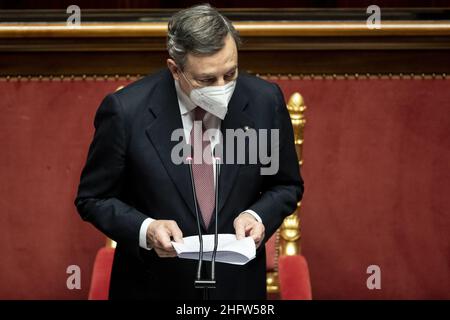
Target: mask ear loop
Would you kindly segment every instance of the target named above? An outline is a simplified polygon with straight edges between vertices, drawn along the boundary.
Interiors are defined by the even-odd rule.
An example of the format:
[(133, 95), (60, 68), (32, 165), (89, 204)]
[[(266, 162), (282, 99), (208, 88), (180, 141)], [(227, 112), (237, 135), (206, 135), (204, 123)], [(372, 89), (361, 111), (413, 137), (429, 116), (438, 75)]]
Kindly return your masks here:
[[(191, 88), (191, 90), (197, 90), (196, 93), (200, 95), (203, 99), (209, 100), (209, 102), (211, 102), (210, 98), (200, 91), (197, 89), (202, 89), (200, 88), (195, 88), (189, 80), (183, 71), (177, 66), (179, 73), (181, 73), (184, 78), (187, 82)], [(237, 76), (233, 81), (229, 83), (230, 87), (234, 86), (232, 85), (234, 84), (231, 83), (236, 82)], [(191, 100), (192, 102), (192, 99)]]
[(187, 82), (191, 88), (191, 90), (195, 89), (191, 82), (189, 80), (186, 76), (184, 72), (180, 70), (182, 69), (178, 68), (179, 73), (181, 73), (184, 78)]
[[(202, 88), (195, 88), (186, 76), (182, 70), (181, 72), (179, 68), (178, 67), (179, 72), (183, 75), (184, 79), (185, 79), (191, 88), (191, 90), (195, 90), (200, 89)], [(201, 91), (195, 91), (205, 99), (208, 99), (208, 97), (204, 95)]]

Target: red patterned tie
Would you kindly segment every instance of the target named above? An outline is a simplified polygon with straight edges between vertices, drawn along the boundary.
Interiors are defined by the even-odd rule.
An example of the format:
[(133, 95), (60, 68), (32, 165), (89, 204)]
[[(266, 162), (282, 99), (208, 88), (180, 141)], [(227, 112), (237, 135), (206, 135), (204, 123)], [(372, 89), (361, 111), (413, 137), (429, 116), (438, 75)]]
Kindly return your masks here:
[[(203, 119), (206, 113), (206, 111), (199, 107), (194, 108), (194, 121), (201, 121), (201, 130), (194, 130), (195, 124), (194, 122), (190, 135), (191, 143), (193, 146), (193, 153), (192, 157), (194, 160), (192, 164), (192, 168), (196, 194), (198, 205), (206, 227), (209, 226), (214, 208), (215, 203), (214, 190), (214, 175), (212, 161), (212, 157), (210, 149), (210, 144), (209, 140), (205, 141), (202, 140), (204, 128)], [(196, 157), (195, 152), (201, 152), (201, 154)], [(201, 159), (201, 163), (196, 162), (197, 159)], [(205, 148), (208, 151), (204, 152)]]

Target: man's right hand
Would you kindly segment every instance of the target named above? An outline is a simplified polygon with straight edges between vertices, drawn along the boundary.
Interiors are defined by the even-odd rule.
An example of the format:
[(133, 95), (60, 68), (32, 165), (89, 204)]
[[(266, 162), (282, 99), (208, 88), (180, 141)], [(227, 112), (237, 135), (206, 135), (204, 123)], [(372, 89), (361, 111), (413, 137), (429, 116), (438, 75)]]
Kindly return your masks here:
[(155, 220), (150, 223), (147, 229), (147, 244), (155, 250), (159, 257), (175, 257), (177, 256), (176, 252), (171, 243), (173, 238), (173, 241), (183, 243), (183, 236), (182, 232), (174, 220)]

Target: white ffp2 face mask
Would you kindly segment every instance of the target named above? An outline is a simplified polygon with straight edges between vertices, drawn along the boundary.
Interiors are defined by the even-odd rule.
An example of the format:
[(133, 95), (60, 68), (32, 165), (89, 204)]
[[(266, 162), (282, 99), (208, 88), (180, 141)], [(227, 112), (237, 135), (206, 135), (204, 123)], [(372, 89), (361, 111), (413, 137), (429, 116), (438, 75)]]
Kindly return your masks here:
[(229, 101), (230, 101), (234, 91), (236, 83), (236, 80), (231, 81), (227, 84), (222, 86), (211, 86), (200, 88), (194, 88), (190, 82), (187, 78), (183, 72), (183, 75), (190, 85), (192, 89), (189, 97), (193, 103), (208, 112), (223, 120), (227, 112), (228, 108)]

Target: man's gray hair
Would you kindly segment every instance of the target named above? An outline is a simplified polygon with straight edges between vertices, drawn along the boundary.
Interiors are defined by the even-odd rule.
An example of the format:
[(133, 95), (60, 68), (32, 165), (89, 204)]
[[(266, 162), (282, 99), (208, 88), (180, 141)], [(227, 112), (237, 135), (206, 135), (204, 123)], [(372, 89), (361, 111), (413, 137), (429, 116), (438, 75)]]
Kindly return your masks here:
[(238, 48), (242, 42), (237, 31), (229, 20), (208, 4), (198, 5), (179, 11), (170, 18), (168, 25), (167, 47), (169, 55), (173, 58), (179, 67), (183, 70), (185, 65), (187, 54), (190, 53), (194, 55), (209, 55), (215, 53), (224, 47), (225, 43), (225, 38), (229, 33), (233, 38)]

